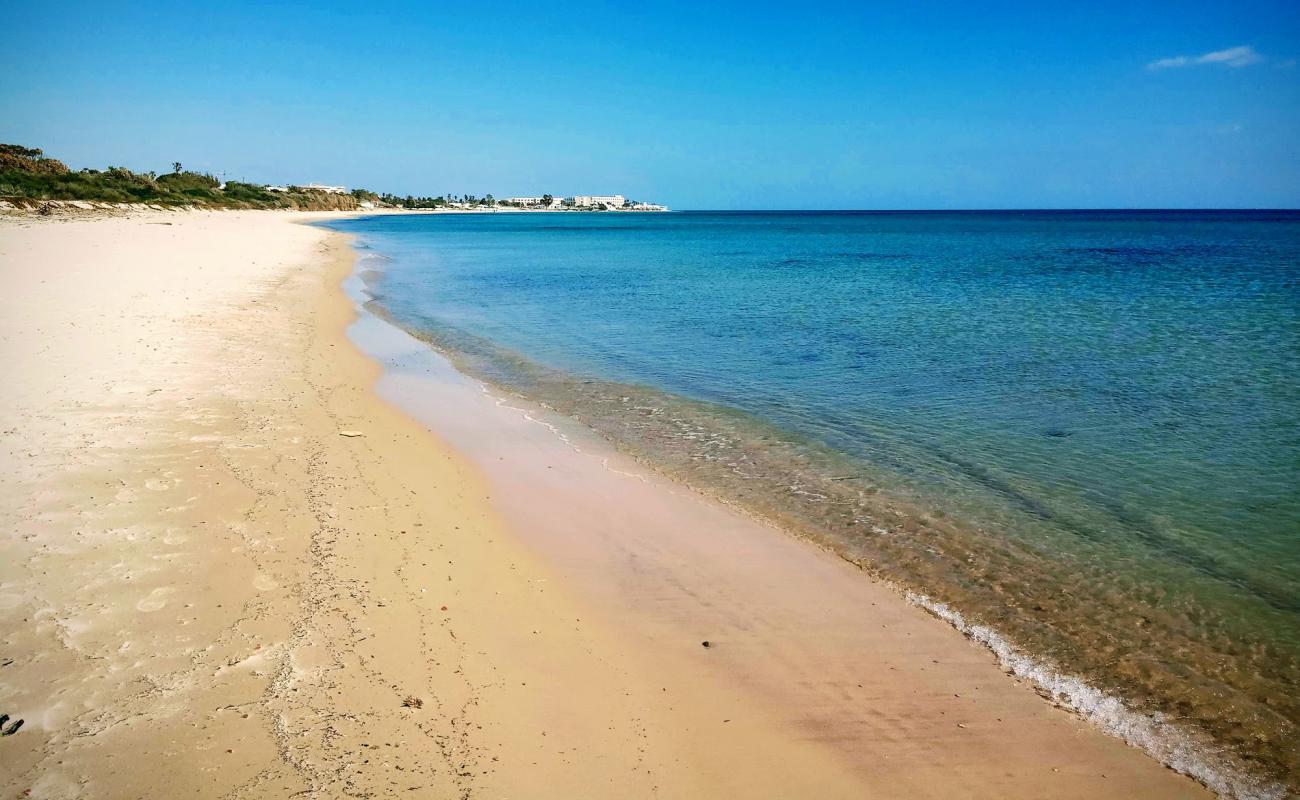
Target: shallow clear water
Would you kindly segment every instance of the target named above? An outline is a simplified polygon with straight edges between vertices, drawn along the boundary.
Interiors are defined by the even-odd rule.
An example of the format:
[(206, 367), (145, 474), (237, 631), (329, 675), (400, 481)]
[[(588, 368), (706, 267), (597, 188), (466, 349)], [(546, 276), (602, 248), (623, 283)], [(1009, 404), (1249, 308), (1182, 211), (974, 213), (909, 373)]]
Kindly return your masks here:
[(1295, 781), (1300, 669), (1300, 212), (819, 213), (698, 213), (669, 214), (520, 214), (375, 217), (338, 223), (369, 247), (376, 295), (395, 321), (464, 356), (478, 371), (583, 419), (639, 455), (833, 545), (865, 566), (946, 601), (1004, 631), (1016, 642), (1132, 700), (1186, 719), (1274, 777)]

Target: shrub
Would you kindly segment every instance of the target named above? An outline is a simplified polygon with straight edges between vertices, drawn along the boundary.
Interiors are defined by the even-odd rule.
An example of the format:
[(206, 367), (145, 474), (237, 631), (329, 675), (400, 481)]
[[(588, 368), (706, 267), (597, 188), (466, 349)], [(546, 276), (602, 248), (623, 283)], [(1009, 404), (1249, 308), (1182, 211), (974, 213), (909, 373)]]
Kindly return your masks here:
[(158, 183), (174, 190), (183, 191), (190, 189), (216, 189), (220, 184), (218, 179), (209, 174), (186, 171), (185, 172), (165, 174), (157, 178)]
[(61, 175), (69, 172), (66, 165), (55, 159), (43, 157), (43, 151), (37, 148), (29, 148), (18, 145), (8, 144), (0, 144), (0, 172), (15, 171), (46, 175)]

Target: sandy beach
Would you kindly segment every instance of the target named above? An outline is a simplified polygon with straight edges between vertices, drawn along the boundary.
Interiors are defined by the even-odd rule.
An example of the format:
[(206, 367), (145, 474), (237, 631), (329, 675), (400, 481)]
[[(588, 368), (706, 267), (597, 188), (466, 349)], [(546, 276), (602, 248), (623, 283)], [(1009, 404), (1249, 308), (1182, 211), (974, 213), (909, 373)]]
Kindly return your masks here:
[(0, 742), (0, 792), (31, 797), (841, 797), (1210, 797), (1203, 787), (1045, 699), (1001, 669), (991, 653), (838, 558), (660, 477), (573, 423), (465, 378), (427, 347), (356, 306), (365, 296), (346, 236), (302, 223), (325, 215), (262, 211), (0, 219), (0, 347), (7, 370), (0, 472), (0, 711), (25, 724)]

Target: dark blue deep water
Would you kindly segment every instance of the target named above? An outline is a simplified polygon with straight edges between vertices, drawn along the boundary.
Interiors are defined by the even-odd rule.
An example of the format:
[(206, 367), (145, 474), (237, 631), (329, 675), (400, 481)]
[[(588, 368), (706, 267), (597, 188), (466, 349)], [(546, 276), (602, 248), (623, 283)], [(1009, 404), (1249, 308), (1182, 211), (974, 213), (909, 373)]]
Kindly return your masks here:
[[(1300, 647), (1300, 212), (750, 213), (687, 212), (664, 214), (501, 214), (373, 217), (335, 225), (356, 234), (382, 275), (374, 283), (383, 305), (399, 323), (414, 329), (460, 331), (576, 377), (633, 384), (729, 409), (870, 468), (877, 481), (925, 507), (1108, 586), (1099, 591), (1098, 629), (1133, 614), (1168, 628), (1168, 670), (1215, 677), (1203, 696), (1182, 685), (1144, 686), (1192, 717), (1213, 706), (1228, 672), (1254, 671), (1232, 686), (1257, 700), (1293, 690)], [(1036, 601), (1047, 625), (1082, 649), (1097, 648), (1106, 634), (1052, 618), (1053, 606)], [(1265, 698), (1257, 706), (1271, 735), (1295, 734), (1295, 709)], [(1147, 665), (1109, 683), (1139, 687), (1156, 667)]]

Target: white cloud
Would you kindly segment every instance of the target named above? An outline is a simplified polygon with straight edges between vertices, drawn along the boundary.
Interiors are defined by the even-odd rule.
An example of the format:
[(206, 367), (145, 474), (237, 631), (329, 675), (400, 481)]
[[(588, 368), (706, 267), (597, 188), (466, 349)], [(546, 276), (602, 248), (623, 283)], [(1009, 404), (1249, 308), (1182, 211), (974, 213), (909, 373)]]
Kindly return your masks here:
[(1202, 65), (1217, 65), (1235, 68), (1243, 67), (1262, 61), (1264, 57), (1248, 45), (1243, 45), (1216, 51), (1210, 52), (1197, 56), (1178, 56), (1159, 59), (1148, 64), (1148, 69), (1157, 70)]

